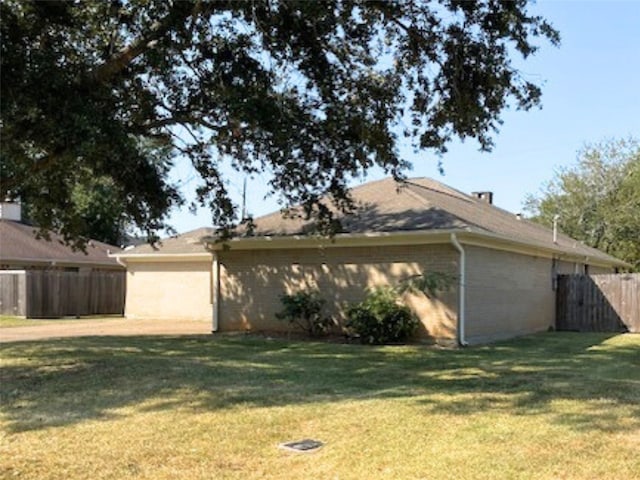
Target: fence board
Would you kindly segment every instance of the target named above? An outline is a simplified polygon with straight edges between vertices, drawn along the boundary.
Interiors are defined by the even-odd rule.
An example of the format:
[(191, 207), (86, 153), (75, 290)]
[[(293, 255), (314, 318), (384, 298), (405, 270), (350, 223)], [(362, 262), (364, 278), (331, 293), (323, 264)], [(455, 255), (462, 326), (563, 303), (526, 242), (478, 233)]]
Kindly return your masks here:
[(26, 272), (26, 317), (31, 318), (53, 318), (67, 316), (76, 316), (117, 314), (122, 315), (124, 311), (125, 291), (125, 273), (120, 271), (114, 272), (103, 272), (97, 271), (83, 272), (50, 271), (42, 270), (34, 270)]
[(13, 270), (7, 270), (5, 271), (0, 271), (0, 315), (21, 316), (25, 316), (26, 312), (25, 299), (26, 292), (25, 289), (25, 271)]
[(556, 326), (557, 330), (612, 332), (626, 331), (640, 333), (640, 274), (604, 274), (600, 275), (558, 275), (556, 298)]

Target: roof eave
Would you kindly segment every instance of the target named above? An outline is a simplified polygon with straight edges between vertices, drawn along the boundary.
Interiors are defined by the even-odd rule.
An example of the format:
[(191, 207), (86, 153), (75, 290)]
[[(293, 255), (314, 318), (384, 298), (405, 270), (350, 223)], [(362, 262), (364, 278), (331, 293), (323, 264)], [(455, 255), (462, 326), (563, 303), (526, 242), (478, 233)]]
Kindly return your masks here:
[(332, 237), (320, 236), (312, 236), (300, 234), (292, 235), (276, 235), (244, 237), (237, 237), (225, 242), (220, 241), (214, 237), (205, 237), (202, 241), (207, 244), (211, 250), (217, 251), (229, 249), (236, 250), (298, 248), (346, 247), (365, 246), (400, 245), (414, 245), (418, 243), (448, 243), (451, 234), (467, 231), (460, 229), (445, 229), (441, 230), (433, 230), (389, 232), (379, 232), (347, 233), (337, 234)]
[(630, 268), (630, 264), (612, 257), (608, 259), (586, 254), (582, 252), (573, 252), (559, 246), (544, 246), (518, 240), (502, 235), (484, 231), (478, 231), (467, 229), (447, 229), (443, 230), (422, 230), (395, 232), (377, 232), (336, 234), (333, 238), (298, 235), (274, 236), (262, 236), (235, 238), (227, 242), (220, 242), (214, 237), (205, 237), (202, 243), (209, 243), (210, 250), (219, 250), (230, 249), (234, 250), (326, 247), (357, 246), (408, 245), (430, 243), (449, 243), (451, 234), (455, 233), (465, 243), (484, 247), (510, 251), (517, 253), (542, 256), (550, 258), (562, 258), (583, 261), (596, 266)]
[[(518, 240), (505, 236), (489, 232), (462, 232), (459, 236), (467, 244), (490, 248), (494, 248), (515, 252), (513, 253), (533, 254), (551, 258), (556, 258), (569, 260), (580, 261), (594, 266), (631, 268), (631, 265), (623, 261), (607, 255), (609, 259), (587, 254), (583, 252), (573, 252), (565, 248), (558, 246), (546, 246)], [(606, 255), (602, 251), (602, 255)]]
[[(53, 258), (49, 259), (25, 257), (0, 257), (0, 263), (10, 264), (12, 263), (29, 264), (41, 266), (72, 267), (105, 267), (118, 269), (123, 268), (114, 261), (75, 260), (63, 259), (57, 259)], [(111, 253), (108, 257), (112, 258)]]
[(212, 257), (212, 253), (207, 252), (195, 253), (163, 253), (160, 251), (153, 253), (124, 253), (110, 254), (109, 257), (119, 260), (123, 260), (129, 262), (140, 262), (152, 260), (163, 262), (172, 262), (189, 260), (193, 261), (206, 260), (210, 260)]
[(164, 262), (189, 261), (203, 261), (211, 259), (213, 252), (228, 250), (262, 250), (292, 248), (328, 248), (343, 247), (433, 244), (451, 243), (451, 234), (456, 234), (461, 242), (465, 244), (529, 255), (551, 258), (557, 258), (584, 262), (594, 266), (631, 268), (628, 263), (614, 258), (604, 258), (579, 252), (573, 252), (559, 246), (550, 246), (538, 245), (491, 232), (464, 229), (425, 230), (385, 232), (345, 233), (329, 237), (300, 235), (286, 235), (239, 237), (221, 243), (217, 237), (204, 237), (202, 241), (210, 251), (195, 253), (164, 253), (160, 251), (152, 253), (117, 253), (108, 255), (112, 258), (129, 262), (157, 261)]

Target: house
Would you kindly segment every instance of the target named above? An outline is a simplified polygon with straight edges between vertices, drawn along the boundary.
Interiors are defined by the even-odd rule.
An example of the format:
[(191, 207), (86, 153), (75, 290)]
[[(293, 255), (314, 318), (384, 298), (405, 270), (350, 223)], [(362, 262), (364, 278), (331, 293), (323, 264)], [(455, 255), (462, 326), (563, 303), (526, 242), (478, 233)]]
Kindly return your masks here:
[(7, 202), (3, 202), (0, 206), (0, 270), (26, 270), (37, 269), (74, 271), (103, 270), (120, 270), (124, 268), (108, 253), (117, 252), (118, 248), (101, 242), (93, 241), (87, 243), (86, 252), (75, 250), (64, 244), (62, 237), (52, 232), (48, 240), (37, 236), (37, 228), (21, 223), (21, 211), (20, 204)]
[(124, 307), (125, 283), (124, 267), (108, 254), (117, 251), (117, 247), (90, 240), (86, 246), (86, 252), (75, 250), (64, 244), (62, 237), (50, 231), (48, 239), (39, 237), (36, 228), (22, 223), (20, 204), (4, 202), (0, 204), (0, 314), (23, 316), (30, 318), (51, 318), (71, 315), (122, 314)]
[(223, 245), (216, 242), (213, 229), (200, 229), (165, 240), (154, 248), (147, 245), (114, 255), (127, 266), (127, 289), (126, 317), (206, 319), (212, 321), (212, 331), (280, 330), (288, 327), (275, 319), (275, 313), (281, 309), (279, 295), (306, 287), (319, 288), (336, 318), (343, 318), (345, 303), (362, 300), (366, 288), (378, 285), (393, 284), (412, 275), (428, 272), (448, 273), (456, 279), (452, 288), (433, 298), (422, 295), (408, 295), (406, 301), (421, 320), (419, 333), (422, 338), (444, 343), (480, 343), (548, 329), (555, 323), (555, 284), (557, 274), (581, 272), (612, 272), (627, 264), (564, 235), (528, 221), (493, 205), (492, 192), (479, 192), (468, 195), (428, 178), (414, 178), (401, 185), (389, 178), (353, 188), (352, 195), (358, 206), (356, 212), (341, 218), (343, 231), (331, 239), (309, 235), (311, 224), (300, 219), (285, 219), (279, 212), (256, 219), (253, 235), (235, 238)]

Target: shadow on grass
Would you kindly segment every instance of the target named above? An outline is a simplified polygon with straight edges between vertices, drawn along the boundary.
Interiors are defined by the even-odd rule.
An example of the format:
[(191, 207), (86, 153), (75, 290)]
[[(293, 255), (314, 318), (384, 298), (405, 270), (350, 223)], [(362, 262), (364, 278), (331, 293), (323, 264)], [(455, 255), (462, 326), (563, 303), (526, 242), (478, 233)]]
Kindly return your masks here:
[[(13, 432), (67, 425), (87, 420), (112, 418), (137, 412), (186, 408), (195, 411), (276, 406), (361, 399), (397, 398), (412, 402), (429, 413), (463, 415), (504, 410), (516, 415), (550, 414), (557, 421), (576, 429), (623, 430), (640, 428), (640, 336), (614, 336), (603, 334), (549, 333), (488, 346), (457, 350), (440, 350), (418, 346), (398, 347), (381, 347), (272, 340), (253, 337), (125, 337), (81, 338), (11, 344), (2, 346), (0, 402), (8, 429)], [(554, 411), (554, 402), (580, 401), (580, 407), (564, 414)]]

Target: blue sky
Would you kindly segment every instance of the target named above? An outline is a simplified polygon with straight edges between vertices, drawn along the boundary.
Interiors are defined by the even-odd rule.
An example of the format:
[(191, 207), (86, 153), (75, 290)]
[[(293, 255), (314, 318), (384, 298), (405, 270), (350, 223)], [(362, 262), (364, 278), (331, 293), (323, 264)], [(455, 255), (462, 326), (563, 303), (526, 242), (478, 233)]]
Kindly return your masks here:
[[(542, 110), (506, 111), (502, 116), (504, 123), (495, 138), (495, 147), (491, 153), (480, 153), (475, 142), (453, 143), (443, 159), (444, 177), (438, 172), (437, 158), (427, 151), (417, 155), (407, 146), (401, 145), (400, 152), (415, 165), (409, 176), (428, 176), (465, 192), (481, 190), (494, 191), (494, 204), (513, 212), (520, 212), (527, 193), (537, 193), (543, 184), (552, 178), (555, 169), (575, 163), (577, 152), (587, 143), (595, 143), (606, 139), (633, 136), (640, 138), (640, 0), (621, 1), (540, 1), (530, 7), (530, 11), (543, 15), (561, 32), (562, 42), (559, 48), (541, 42), (541, 48), (536, 55), (525, 62), (518, 62), (521, 73), (543, 87)], [(266, 176), (249, 181), (247, 200), (249, 214), (257, 216), (279, 209), (274, 198), (264, 200)], [(193, 215), (186, 207), (172, 212), (170, 222), (179, 233), (211, 224), (209, 212), (201, 208)], [(198, 179), (184, 163), (174, 170), (174, 178), (182, 183), (185, 196), (191, 200)], [(229, 174), (229, 190), (240, 204), (243, 175)], [(372, 171), (366, 180), (383, 178), (382, 172)]]

